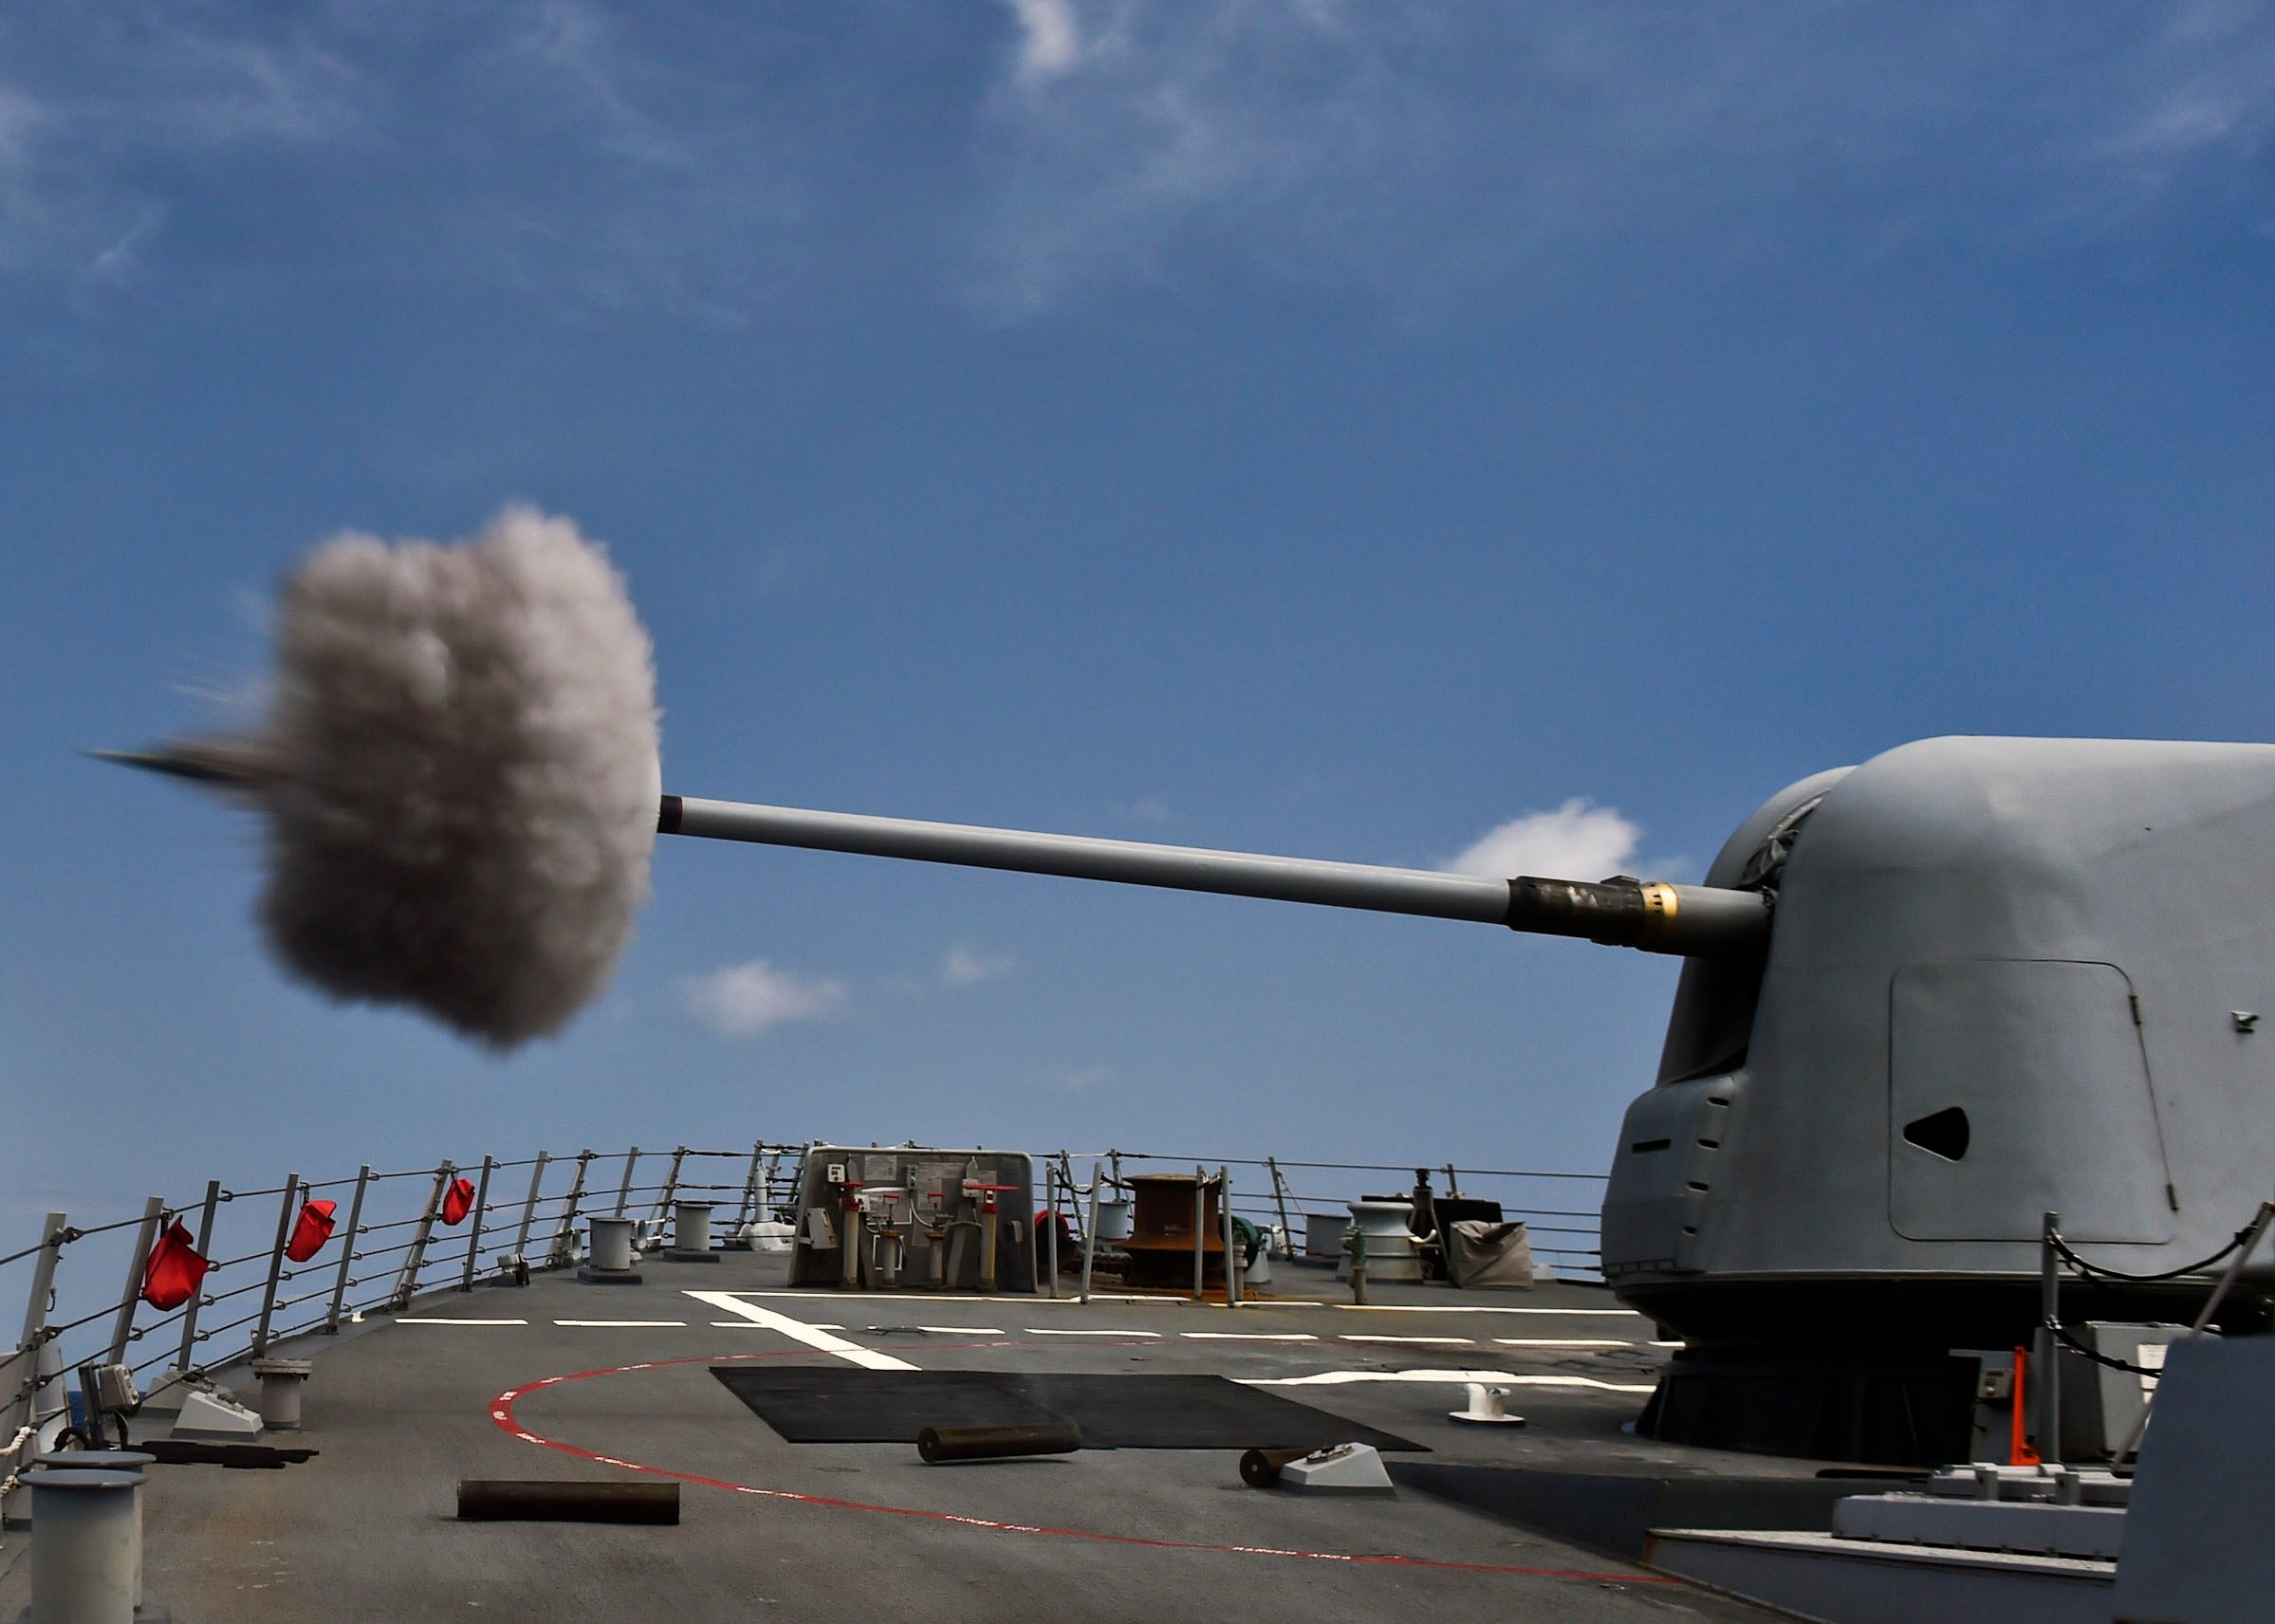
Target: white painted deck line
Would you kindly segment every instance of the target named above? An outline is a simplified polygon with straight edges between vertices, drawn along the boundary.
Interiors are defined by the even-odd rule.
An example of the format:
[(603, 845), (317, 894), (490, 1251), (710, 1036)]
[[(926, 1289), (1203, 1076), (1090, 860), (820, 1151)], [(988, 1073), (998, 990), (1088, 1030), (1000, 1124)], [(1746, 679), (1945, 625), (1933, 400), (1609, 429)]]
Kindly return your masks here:
[(1598, 1349), (1627, 1348), (1645, 1345), (1623, 1339), (1600, 1338), (1496, 1338), (1491, 1341), (1502, 1346), (1553, 1349)]
[[(743, 1298), (791, 1299), (819, 1301), (940, 1301), (1009, 1303), (1028, 1307), (1079, 1307), (1079, 1300), (1071, 1295), (1054, 1299), (1044, 1295), (1027, 1296), (934, 1292), (895, 1293), (804, 1288), (782, 1289), (761, 1288), (741, 1290), (731, 1294)], [(1091, 1301), (1189, 1305), (1191, 1298), (1143, 1296), (1139, 1297), (1094, 1293)], [(1292, 1303), (1274, 1306), (1296, 1306)]]
[(1025, 1333), (1033, 1336), (1082, 1338), (1085, 1337), (1133, 1338), (1158, 1338), (1162, 1333), (1148, 1330), (1099, 1329), (1059, 1329), (1041, 1327), (1025, 1327)]
[(1340, 1336), (1338, 1339), (1347, 1342), (1383, 1344), (1458, 1346), (1474, 1345), (1474, 1338), (1449, 1337), (1352, 1334)]
[(1000, 1337), (1008, 1334), (1002, 1328), (988, 1327), (929, 1325), (919, 1325), (916, 1329), (931, 1334), (983, 1336)]
[(398, 1316), (395, 1322), (398, 1324), (415, 1324), (495, 1327), (506, 1326), (525, 1326), (529, 1322), (523, 1319), (490, 1319)]
[(1563, 1308), (1533, 1306), (1492, 1306), (1410, 1304), (1366, 1304), (1337, 1303), (1329, 1305), (1344, 1311), (1370, 1313), (1480, 1314), (1565, 1317), (1621, 1317), (1640, 1320), (1642, 1316), (1625, 1308)]
[(768, 1308), (740, 1301), (736, 1295), (729, 1292), (687, 1290), (683, 1294), (709, 1306), (775, 1331), (791, 1339), (860, 1367), (875, 1370), (912, 1371), (918, 1368), (906, 1361), (859, 1346), (807, 1323)]
[(687, 1321), (675, 1320), (556, 1320), (552, 1322), (557, 1326), (601, 1328), (684, 1328)]
[(1578, 1388), (1610, 1392), (1648, 1394), (1655, 1390), (1653, 1384), (1638, 1385), (1610, 1382), (1584, 1376), (1554, 1375), (1527, 1375), (1497, 1370), (1420, 1369), (1401, 1371), (1329, 1371), (1304, 1376), (1274, 1378), (1242, 1378), (1246, 1386), (1335, 1386), (1362, 1383), (1400, 1383), (1452, 1385), (1473, 1383), (1514, 1386)]
[(1194, 1339), (1280, 1342), (1304, 1341), (1317, 1341), (1319, 1337), (1310, 1333), (1245, 1333), (1224, 1332), (1189, 1332), (1178, 1333), (1183, 1339)]

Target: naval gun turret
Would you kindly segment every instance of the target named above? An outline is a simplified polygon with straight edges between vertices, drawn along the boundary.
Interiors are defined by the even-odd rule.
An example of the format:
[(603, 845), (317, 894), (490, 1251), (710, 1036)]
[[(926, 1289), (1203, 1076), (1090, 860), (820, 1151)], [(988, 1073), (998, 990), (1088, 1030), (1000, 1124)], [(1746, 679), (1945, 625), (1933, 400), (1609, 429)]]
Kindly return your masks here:
[[(2053, 1210), (2075, 1248), (2123, 1280), (2099, 1278), (2064, 1298), (2085, 1319), (2192, 1319), (2210, 1278), (2188, 1267), (2232, 1238), (2275, 1177), (2275, 1043), (2254, 1032), (2275, 995), (2275, 746), (1945, 737), (1793, 784), (1744, 821), (1698, 885), (1526, 877), (1500, 879), (665, 797), (661, 831), (1485, 922), (1685, 957), (1656, 1081), (1626, 1112), (1602, 1212), (1602, 1269), (1616, 1294), (1686, 1341), (1643, 1417), (1643, 1430), (1675, 1440), (1882, 1460), (1963, 1456), (1978, 1367), (1954, 1350), (2014, 1348), (2037, 1322), (2042, 1217)], [(2237, 1315), (2266, 1311), (2247, 1293)]]

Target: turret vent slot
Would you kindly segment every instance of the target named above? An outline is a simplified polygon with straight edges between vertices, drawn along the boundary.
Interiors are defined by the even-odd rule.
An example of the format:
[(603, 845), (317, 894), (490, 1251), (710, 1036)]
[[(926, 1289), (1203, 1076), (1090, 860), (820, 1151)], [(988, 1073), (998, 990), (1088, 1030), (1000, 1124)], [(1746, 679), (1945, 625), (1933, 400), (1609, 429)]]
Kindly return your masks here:
[(1953, 1106), (1913, 1120), (1902, 1128), (1902, 1136), (1906, 1141), (1946, 1160), (1955, 1162), (1965, 1157), (1970, 1142), (1970, 1125), (1965, 1109)]

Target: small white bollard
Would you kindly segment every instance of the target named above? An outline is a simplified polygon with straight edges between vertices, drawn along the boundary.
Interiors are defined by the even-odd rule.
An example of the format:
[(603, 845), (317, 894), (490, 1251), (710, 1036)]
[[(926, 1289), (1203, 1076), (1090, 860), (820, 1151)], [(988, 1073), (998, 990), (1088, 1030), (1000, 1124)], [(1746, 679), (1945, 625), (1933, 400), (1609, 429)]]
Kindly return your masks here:
[(144, 1480), (139, 1471), (44, 1467), (30, 1474), (36, 1532), (31, 1543), (31, 1624), (134, 1624), (139, 1564), (139, 1490)]
[(312, 1372), (312, 1361), (296, 1359), (260, 1358), (251, 1361), (250, 1370), (261, 1380), (256, 1409), (265, 1426), (276, 1430), (298, 1430), (302, 1424), (303, 1390)]
[(1524, 1417), (1508, 1413), (1506, 1405), (1509, 1394), (1507, 1390), (1482, 1383), (1466, 1383), (1467, 1408), (1448, 1413), (1452, 1421), (1480, 1425), (1525, 1426)]
[(716, 1256), (712, 1250), (711, 1227), (714, 1204), (708, 1201), (682, 1200), (675, 1203), (673, 1243), (665, 1254), (669, 1260), (682, 1262), (712, 1262)]

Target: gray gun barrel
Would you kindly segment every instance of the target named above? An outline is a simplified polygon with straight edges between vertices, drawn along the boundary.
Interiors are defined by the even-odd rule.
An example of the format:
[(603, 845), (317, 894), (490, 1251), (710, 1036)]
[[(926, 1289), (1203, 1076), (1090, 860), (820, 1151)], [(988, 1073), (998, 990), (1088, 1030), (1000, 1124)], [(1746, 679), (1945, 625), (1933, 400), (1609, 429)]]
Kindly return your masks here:
[(1599, 883), (1525, 877), (1510, 879), (727, 802), (666, 795), (662, 800), (657, 829), (662, 833), (901, 858), (1505, 925), (1519, 932), (1566, 936), (1684, 956), (1745, 956), (1765, 950), (1770, 908), (1761, 894), (1729, 889), (1643, 882), (1623, 877)]

